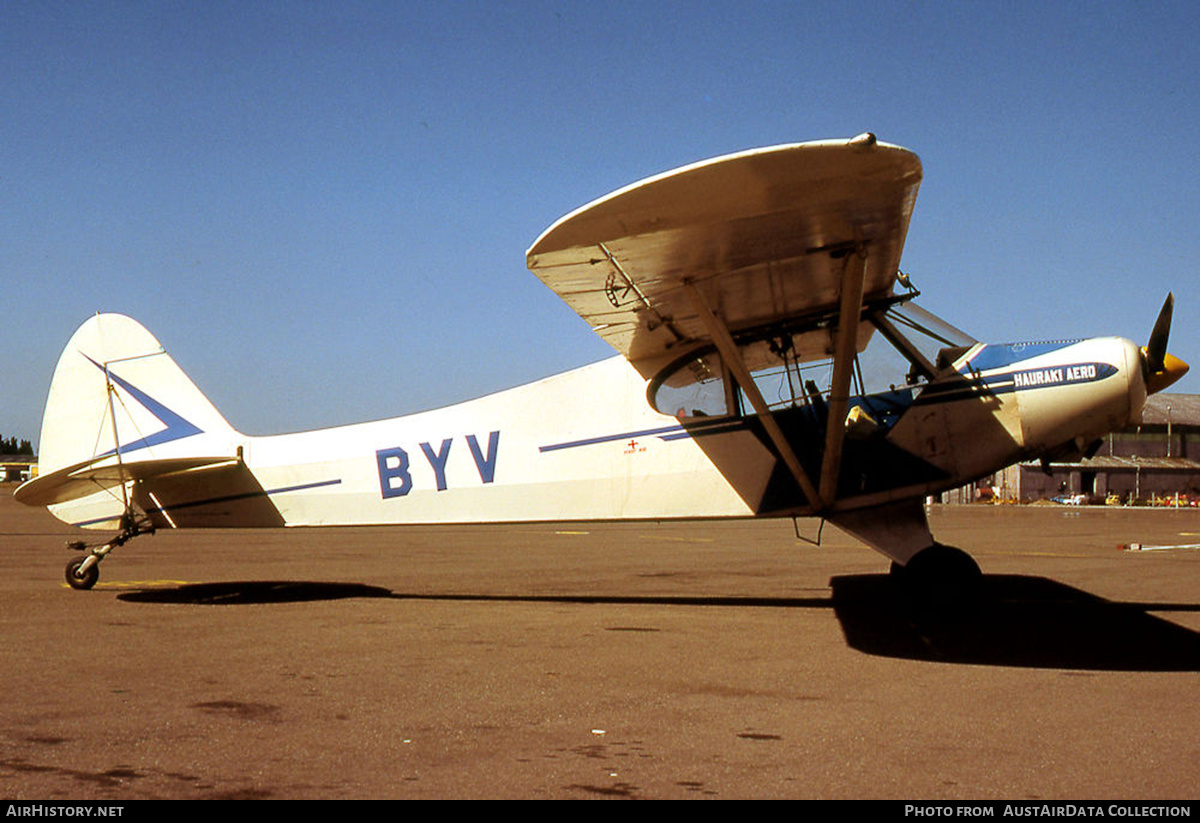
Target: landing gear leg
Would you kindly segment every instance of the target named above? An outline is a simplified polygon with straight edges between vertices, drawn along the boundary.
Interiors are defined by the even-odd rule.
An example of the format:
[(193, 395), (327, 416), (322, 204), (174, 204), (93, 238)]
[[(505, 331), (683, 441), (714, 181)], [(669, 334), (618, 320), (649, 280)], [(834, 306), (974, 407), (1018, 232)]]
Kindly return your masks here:
[(876, 508), (838, 513), (830, 518), (833, 523), (889, 557), (907, 559), (906, 563), (892, 562), (892, 577), (913, 616), (959, 618), (969, 616), (975, 610), (982, 592), (982, 573), (972, 557), (960, 549), (936, 543), (930, 530), (924, 505), (920, 499), (908, 499)]
[[(73, 588), (79, 590), (88, 590), (94, 587), (99, 577), (99, 563), (114, 549), (123, 545), (134, 537), (146, 533), (153, 533), (153, 526), (139, 522), (133, 513), (127, 513), (121, 517), (121, 532), (105, 543), (91, 548), (85, 556), (73, 559), (67, 565), (65, 571), (65, 581)], [(78, 551), (88, 550), (89, 546), (81, 541), (68, 542), (68, 549)]]
[(890, 575), (901, 587), (904, 595), (916, 612), (923, 615), (943, 617), (968, 617), (978, 605), (982, 589), (982, 573), (977, 563), (970, 555), (958, 548), (935, 543), (914, 556), (903, 566), (893, 562)]

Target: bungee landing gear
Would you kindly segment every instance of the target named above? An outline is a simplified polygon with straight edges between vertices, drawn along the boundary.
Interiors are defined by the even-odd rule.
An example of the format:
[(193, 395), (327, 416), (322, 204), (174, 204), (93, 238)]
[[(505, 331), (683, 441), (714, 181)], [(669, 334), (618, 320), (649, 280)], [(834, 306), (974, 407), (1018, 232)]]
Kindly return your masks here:
[(68, 549), (75, 551), (86, 551), (91, 548), (86, 555), (72, 559), (65, 568), (65, 580), (70, 587), (79, 590), (88, 590), (94, 587), (99, 578), (99, 563), (114, 549), (123, 545), (134, 537), (143, 534), (152, 534), (155, 529), (148, 521), (139, 522), (135, 513), (128, 511), (121, 518), (121, 531), (107, 542), (91, 547), (83, 541), (72, 541), (67, 544)]

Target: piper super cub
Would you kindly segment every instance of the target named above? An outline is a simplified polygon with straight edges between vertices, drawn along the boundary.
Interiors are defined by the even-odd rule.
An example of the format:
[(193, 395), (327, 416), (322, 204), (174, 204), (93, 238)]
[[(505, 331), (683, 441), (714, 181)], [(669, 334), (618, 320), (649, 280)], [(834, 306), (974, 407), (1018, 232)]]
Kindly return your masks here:
[(854, 138), (769, 147), (700, 162), (630, 185), (568, 214), (545, 231), (527, 252), (527, 266), (620, 353), (618, 357), (458, 405), (380, 421), (281, 436), (249, 437), (233, 429), (145, 328), (126, 316), (101, 313), (87, 320), (69, 341), (53, 376), (40, 438), (40, 476), (21, 485), (14, 496), (78, 527), (118, 531), (69, 562), (65, 580), (79, 590), (96, 584), (101, 559), (136, 535), (160, 528), (267, 527), (735, 517), (821, 517), (891, 558), (894, 575), (920, 597), (939, 598), (970, 590), (980, 571), (968, 554), (936, 543), (925, 518), (924, 496), (966, 484), (1018, 461), (1085, 455), (1104, 434), (1138, 419), (1146, 397), (1181, 378), (1188, 366), (1166, 352), (1172, 307), (1169, 295), (1146, 346), (1116, 337), (1046, 343), (982, 344), (919, 308), (899, 262), (923, 170), (916, 154), (865, 134)]

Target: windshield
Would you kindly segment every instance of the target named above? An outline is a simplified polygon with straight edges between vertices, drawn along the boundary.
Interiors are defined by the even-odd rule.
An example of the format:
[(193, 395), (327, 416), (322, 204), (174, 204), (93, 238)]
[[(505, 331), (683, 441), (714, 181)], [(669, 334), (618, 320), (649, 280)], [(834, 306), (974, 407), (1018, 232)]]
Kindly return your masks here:
[(882, 317), (889, 322), (896, 334), (938, 370), (946, 368), (977, 342), (974, 338), (910, 301), (891, 306)]

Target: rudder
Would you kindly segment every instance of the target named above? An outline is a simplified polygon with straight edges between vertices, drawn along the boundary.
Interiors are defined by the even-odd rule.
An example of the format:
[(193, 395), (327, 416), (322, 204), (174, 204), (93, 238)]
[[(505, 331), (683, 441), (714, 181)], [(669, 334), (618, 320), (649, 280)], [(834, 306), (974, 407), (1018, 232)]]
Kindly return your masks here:
[(138, 322), (121, 314), (96, 314), (75, 332), (61, 355), (53, 376), (43, 419), (39, 449), (39, 473), (44, 475), (65, 467), (117, 453), (126, 461), (235, 453), (240, 436), (165, 351), (157, 339)]

